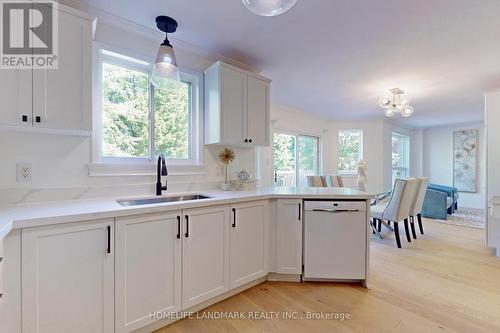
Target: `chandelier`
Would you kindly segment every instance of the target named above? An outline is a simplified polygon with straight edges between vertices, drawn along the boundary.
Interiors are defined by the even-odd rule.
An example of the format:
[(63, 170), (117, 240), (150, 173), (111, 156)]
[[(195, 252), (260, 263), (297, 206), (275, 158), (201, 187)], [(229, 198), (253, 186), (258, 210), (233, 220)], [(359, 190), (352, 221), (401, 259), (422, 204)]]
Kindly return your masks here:
[(291, 8), (296, 4), (297, 0), (242, 0), (245, 7), (252, 12), (257, 15), (264, 16), (274, 16), (279, 15), (287, 11)]
[(389, 90), (391, 94), (380, 98), (379, 102), (379, 106), (385, 109), (385, 115), (388, 117), (392, 117), (399, 112), (403, 117), (410, 117), (414, 112), (414, 108), (410, 104), (409, 100), (401, 96), (406, 93), (399, 88), (394, 88)]

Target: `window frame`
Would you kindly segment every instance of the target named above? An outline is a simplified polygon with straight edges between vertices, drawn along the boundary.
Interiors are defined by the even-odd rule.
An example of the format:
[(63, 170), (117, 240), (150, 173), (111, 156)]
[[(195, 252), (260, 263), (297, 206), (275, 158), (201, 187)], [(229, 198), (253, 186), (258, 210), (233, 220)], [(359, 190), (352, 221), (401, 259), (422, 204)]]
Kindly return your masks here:
[(288, 130), (274, 129), (272, 133), (271, 149), (272, 153), (272, 175), (272, 187), (276, 187), (274, 180), (274, 171), (274, 136), (277, 134), (282, 134), (292, 136), (294, 136), (296, 140), (295, 163), (295, 188), (303, 187), (300, 184), (299, 166), (300, 154), (299, 150), (300, 144), (300, 137), (312, 138), (317, 139), (317, 174), (320, 175), (323, 169), (323, 148), (322, 143), (323, 139), (321, 135), (292, 131)]
[(355, 132), (359, 133), (360, 137), (360, 145), (358, 155), (358, 161), (363, 160), (364, 152), (364, 141), (363, 130), (361, 129), (339, 129), (337, 132), (337, 139), (338, 144), (337, 151), (339, 159), (339, 163), (337, 165), (338, 174), (341, 175), (356, 175), (357, 173), (356, 169), (352, 170), (340, 170), (339, 166), (340, 162), (340, 142), (339, 138), (341, 132)]
[[(149, 137), (148, 152), (148, 157), (120, 157), (104, 156), (102, 150), (102, 64), (107, 63), (137, 71), (151, 75), (154, 59), (149, 58), (126, 51), (98, 43), (94, 43), (93, 83), (93, 132), (92, 136), (93, 146), (91, 173), (98, 173), (102, 166), (109, 166), (119, 174), (127, 174), (130, 165), (134, 171), (133, 175), (138, 174), (137, 170), (147, 170), (149, 175), (151, 167), (156, 160), (154, 140), (155, 134), (154, 88), (150, 83), (149, 92), (148, 114), (149, 126), (148, 133)], [(190, 98), (191, 102), (189, 108), (189, 159), (166, 158), (168, 164), (181, 167), (186, 166), (186, 170), (191, 170), (193, 166), (203, 166), (203, 143), (202, 108), (203, 78), (202, 73), (184, 68), (179, 68), (181, 81), (190, 83)], [(110, 168), (106, 167), (108, 173)]]
[[(406, 177), (402, 177), (402, 178), (406, 178), (410, 177), (410, 169), (411, 165), (410, 158), (410, 151), (411, 147), (410, 142), (410, 136), (408, 135), (397, 132), (392, 132), (391, 135), (391, 175), (392, 181), (394, 184), (393, 171), (396, 170), (401, 171), (405, 171), (406, 175)], [(405, 166), (403, 167), (394, 167), (392, 164), (392, 139), (395, 137), (404, 138), (406, 142), (404, 161)]]

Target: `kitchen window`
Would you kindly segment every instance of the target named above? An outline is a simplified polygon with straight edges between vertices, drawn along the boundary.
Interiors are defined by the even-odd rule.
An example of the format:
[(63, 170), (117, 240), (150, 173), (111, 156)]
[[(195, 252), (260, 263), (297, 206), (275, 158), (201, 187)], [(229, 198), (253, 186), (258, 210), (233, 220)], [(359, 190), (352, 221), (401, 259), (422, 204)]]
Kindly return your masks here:
[(394, 184), (395, 179), (405, 178), (409, 178), (409, 166), (410, 162), (409, 155), (409, 138), (408, 136), (396, 133), (392, 133), (392, 180)]
[(340, 130), (338, 135), (339, 151), (339, 160), (338, 169), (339, 173), (344, 174), (351, 174), (356, 173), (356, 166), (357, 162), (363, 159), (363, 136), (361, 130)]
[(273, 145), (274, 165), (274, 185), (278, 187), (302, 187), (307, 186), (307, 176), (319, 175), (320, 156), (319, 154), (320, 148), (320, 141), (318, 137), (298, 134), (294, 134), (282, 132), (276, 132), (274, 135)]
[(181, 82), (172, 80), (165, 89), (156, 89), (149, 83), (152, 67), (151, 63), (106, 50), (100, 49), (98, 53), (99, 62), (96, 71), (98, 91), (95, 123), (98, 134), (94, 143), (95, 154), (94, 158), (97, 162), (127, 164), (148, 164), (160, 154), (164, 154), (171, 164), (200, 164), (200, 146), (199, 105), (200, 101), (199, 95), (201, 80), (200, 76), (181, 71)]

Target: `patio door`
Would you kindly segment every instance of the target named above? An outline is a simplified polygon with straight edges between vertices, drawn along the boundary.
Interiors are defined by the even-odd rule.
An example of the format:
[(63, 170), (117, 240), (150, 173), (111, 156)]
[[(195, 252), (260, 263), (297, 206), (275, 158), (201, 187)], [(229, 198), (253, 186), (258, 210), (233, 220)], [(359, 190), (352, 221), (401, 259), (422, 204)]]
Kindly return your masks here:
[(274, 186), (279, 187), (301, 187), (307, 185), (307, 176), (319, 175), (319, 139), (318, 137), (280, 132), (274, 134), (273, 148), (274, 164)]

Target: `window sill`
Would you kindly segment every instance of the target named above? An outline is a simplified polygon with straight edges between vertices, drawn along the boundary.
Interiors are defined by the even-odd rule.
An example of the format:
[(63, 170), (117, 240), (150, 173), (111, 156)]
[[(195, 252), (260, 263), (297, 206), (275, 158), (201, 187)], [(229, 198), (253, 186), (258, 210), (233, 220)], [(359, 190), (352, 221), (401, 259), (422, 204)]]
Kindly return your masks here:
[(344, 177), (357, 177), (358, 174), (355, 172), (339, 172), (338, 175)]
[[(156, 162), (149, 164), (127, 164), (105, 163), (92, 163), (88, 165), (89, 173), (89, 177), (110, 177), (133, 176), (156, 176), (156, 169), (157, 167)], [(168, 170), (170, 176), (182, 176), (205, 175), (207, 174), (206, 166), (203, 164), (167, 164)]]

